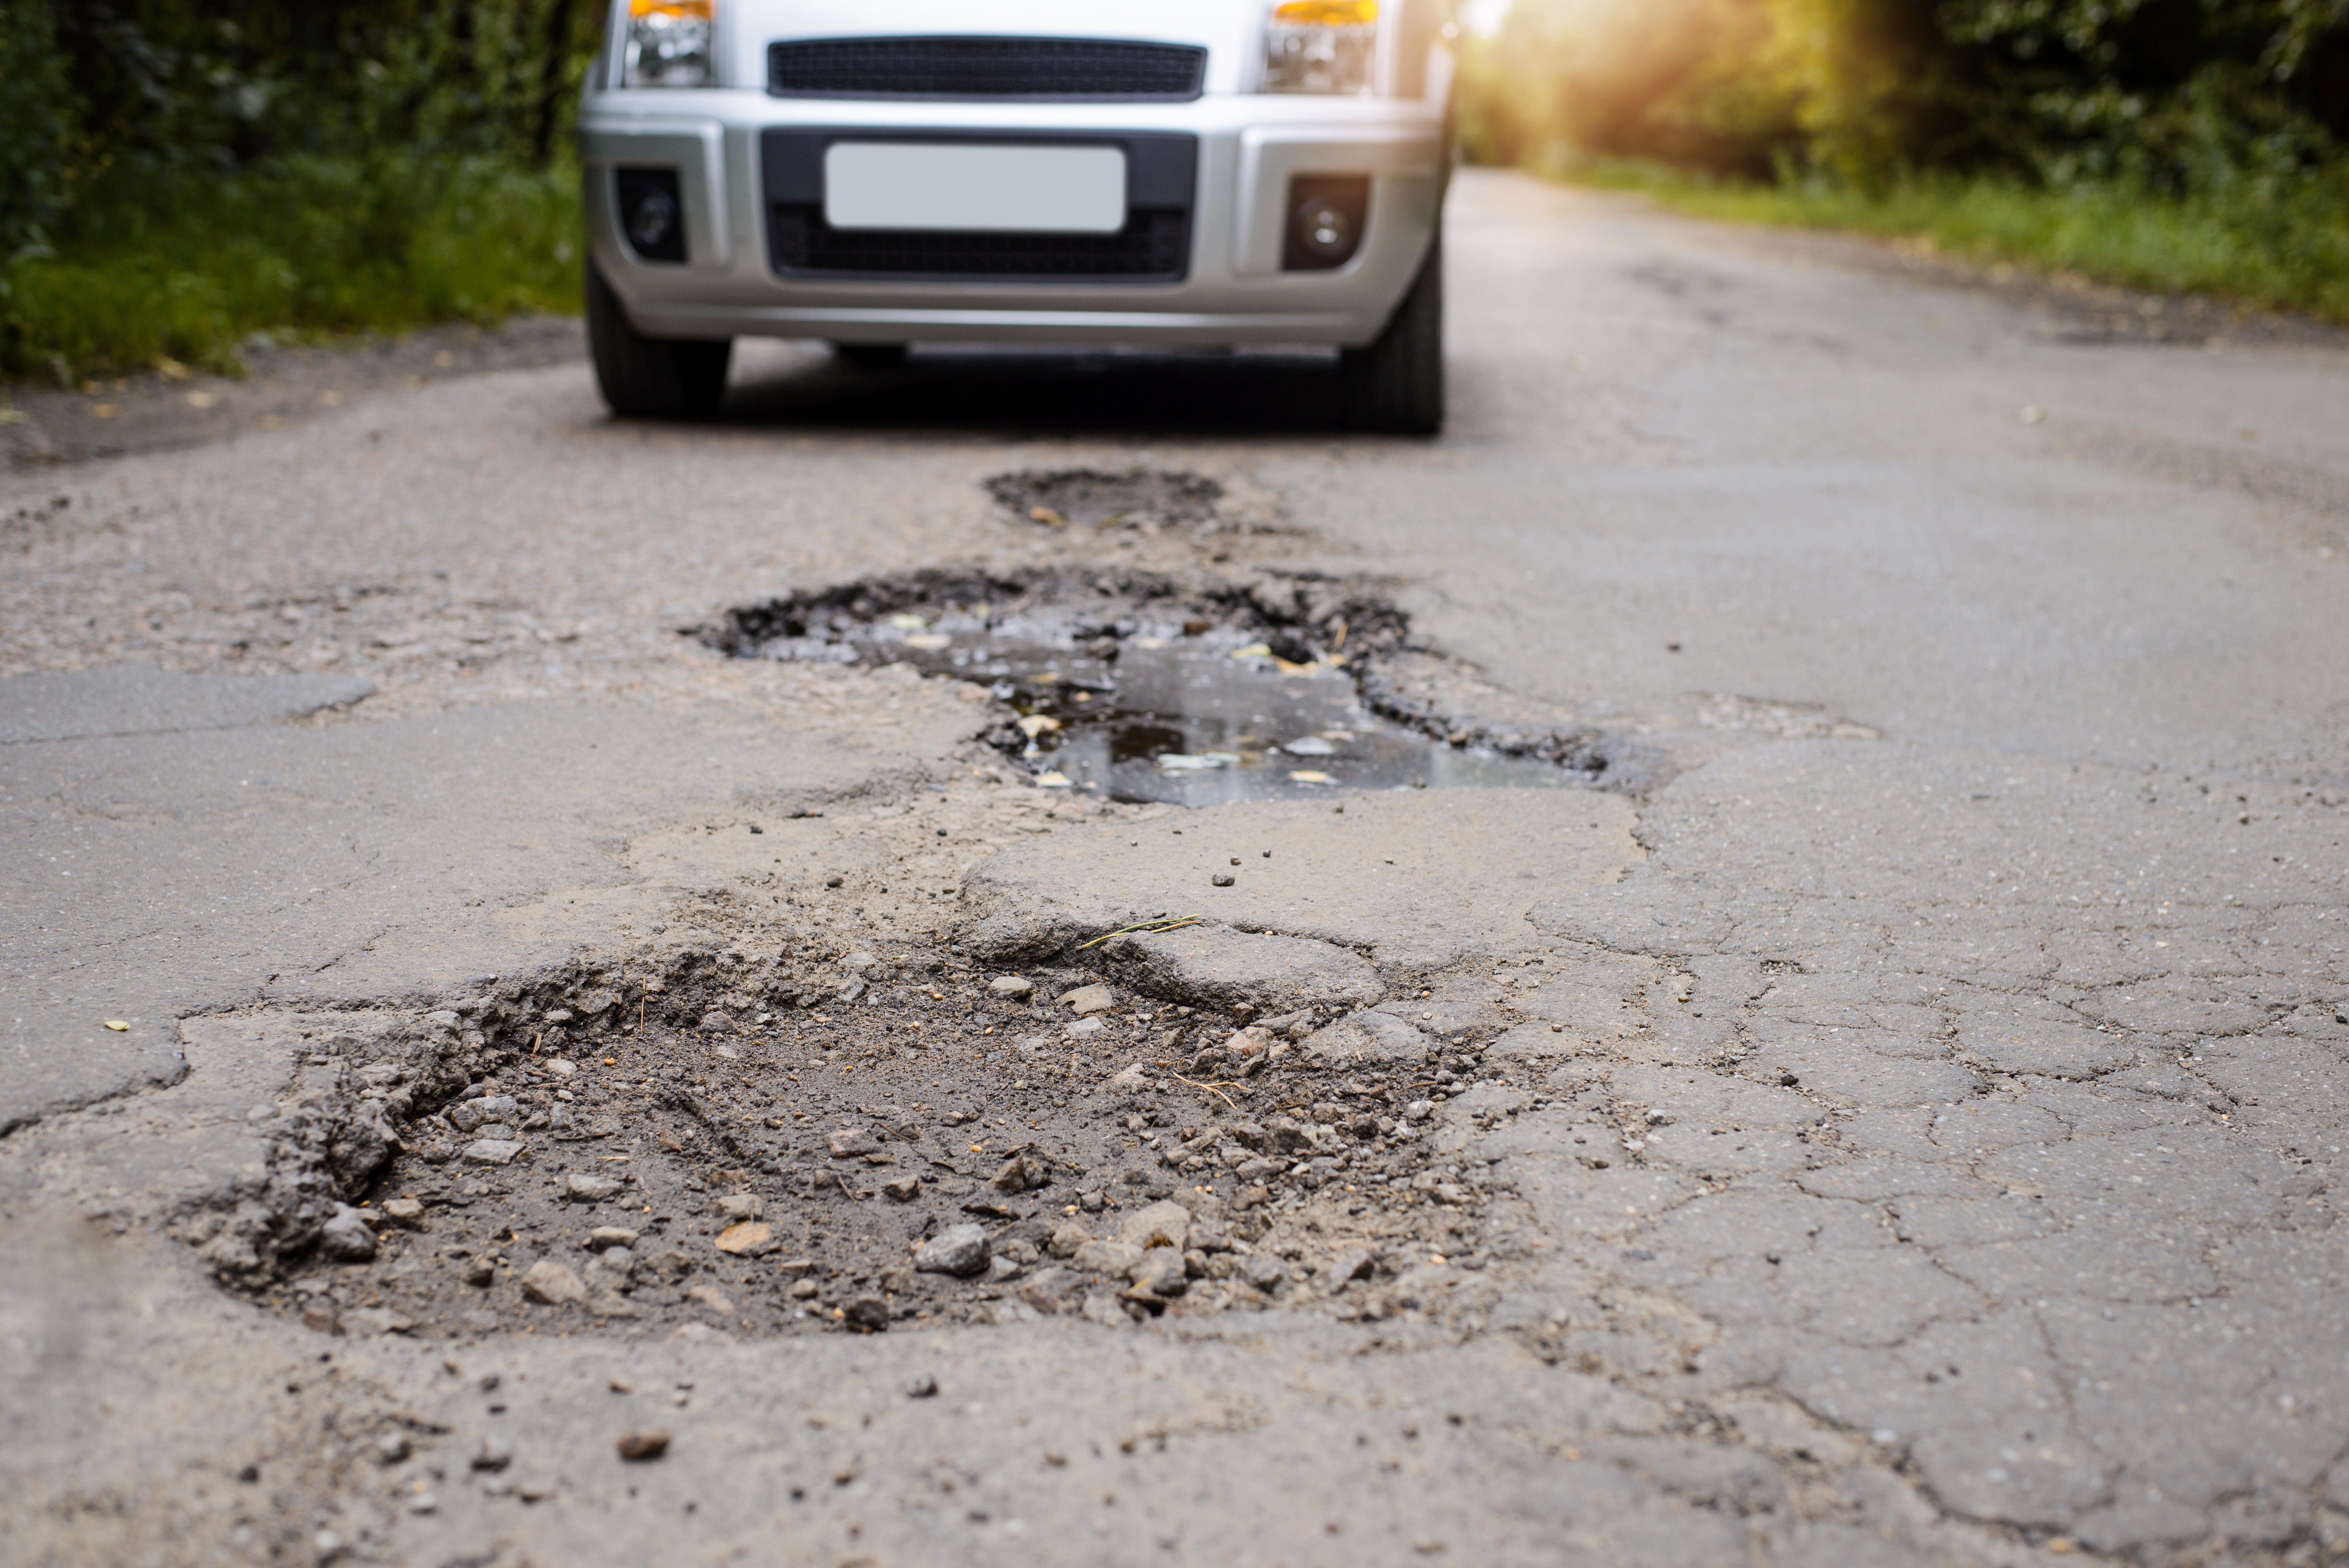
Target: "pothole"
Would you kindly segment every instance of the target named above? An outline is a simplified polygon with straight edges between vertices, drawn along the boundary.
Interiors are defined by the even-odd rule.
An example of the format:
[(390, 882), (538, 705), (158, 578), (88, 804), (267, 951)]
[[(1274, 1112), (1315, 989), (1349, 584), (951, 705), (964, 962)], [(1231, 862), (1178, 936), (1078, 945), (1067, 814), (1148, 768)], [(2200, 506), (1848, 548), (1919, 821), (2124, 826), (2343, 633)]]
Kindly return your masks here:
[(713, 641), (734, 655), (886, 666), (896, 664), (982, 686), (1009, 710), (987, 738), (1049, 787), (1086, 790), (1110, 799), (1202, 805), (1231, 800), (1305, 797), (1334, 790), (1436, 788), (1587, 788), (1604, 779), (1612, 760), (1605, 738), (1582, 730), (1501, 731), (1385, 699), (1378, 663), (1408, 648), (1408, 618), (1371, 584), (1301, 573), (1239, 585), (1187, 585), (1149, 573), (1058, 572), (994, 576), (931, 572), (881, 578), (735, 610)]
[[(1475, 1308), (1485, 1194), (1436, 1152), (1428, 1112), (1480, 1071), (1484, 1030), (1455, 1031), (1397, 1058), (1305, 1072), (1304, 1042), (1330, 1012), (1257, 1020), (1121, 992), (1083, 997), (1092, 973), (1043, 965), (1009, 977), (983, 971), (947, 947), (855, 953), (802, 971), (740, 953), (680, 954), (664, 981), (508, 990), (428, 1015), (254, 1020), (305, 1052), (309, 1067), (269, 1129), (273, 1193), (307, 1193), (273, 1235), (279, 1261), (243, 1278), (266, 1302), (325, 1332), (443, 1336), (594, 1326), (605, 1333), (755, 1336), (1070, 1315), (1108, 1324), (1286, 1305), (1360, 1317), (1439, 1316)], [(184, 1233), (215, 1262), (249, 1250), (249, 1205)]]
[(1124, 529), (1151, 533), (1171, 529), (1211, 527), (1218, 522), (1224, 487), (1218, 480), (1195, 474), (1139, 469), (1116, 474), (1092, 469), (1023, 470), (990, 479), (986, 488), (993, 499), (1019, 516), (1050, 528), (1099, 530)]

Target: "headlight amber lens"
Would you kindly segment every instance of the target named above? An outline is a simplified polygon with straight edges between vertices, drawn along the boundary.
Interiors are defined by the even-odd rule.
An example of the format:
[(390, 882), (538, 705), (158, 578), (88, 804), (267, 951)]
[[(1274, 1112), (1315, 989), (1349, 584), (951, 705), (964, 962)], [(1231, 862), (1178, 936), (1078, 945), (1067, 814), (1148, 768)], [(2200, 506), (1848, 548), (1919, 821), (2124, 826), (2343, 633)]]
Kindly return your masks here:
[(712, 38), (714, 0), (629, 0), (624, 83), (629, 88), (701, 88), (712, 84)]
[(1288, 0), (1275, 7), (1267, 30), (1264, 91), (1274, 93), (1367, 95), (1372, 87), (1378, 12), (1377, 0)]

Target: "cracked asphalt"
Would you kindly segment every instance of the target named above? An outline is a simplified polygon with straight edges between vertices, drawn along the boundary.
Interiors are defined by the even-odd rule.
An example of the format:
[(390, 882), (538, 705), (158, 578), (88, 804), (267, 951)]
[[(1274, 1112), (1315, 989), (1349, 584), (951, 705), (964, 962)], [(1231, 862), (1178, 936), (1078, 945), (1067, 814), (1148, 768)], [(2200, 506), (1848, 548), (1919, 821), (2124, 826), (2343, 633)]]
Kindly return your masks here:
[[(1304, 356), (917, 353), (903, 370), (854, 370), (799, 345), (748, 347), (726, 418), (706, 428), (616, 424), (540, 325), (429, 381), (353, 371), (312, 350), (287, 374), (307, 416), (234, 433), (170, 426), (171, 387), (140, 403), (148, 449), (67, 462), (71, 440), (22, 438), (0, 490), (0, 1522), (25, 1563), (1064, 1563), (1788, 1564), (2314, 1563), (2349, 1555), (2349, 338), (2178, 302), (1992, 281), (1858, 242), (1698, 225), (1619, 201), (1468, 170), (1449, 212), (1454, 425), (1431, 444), (1340, 435), (1329, 367)], [(1364, 794), (1182, 810), (1041, 789), (977, 738), (1001, 717), (982, 688), (912, 671), (727, 658), (710, 634), (734, 608), (925, 567), (1017, 573), (1062, 566), (1299, 592), (1327, 580), (1382, 583), (1411, 630), (1380, 679), (1473, 731), (1587, 730), (1635, 761), (1597, 789)], [(811, 1312), (898, 1286), (701, 1238), (799, 1202), (839, 1153), (791, 1139), (861, 1118), (930, 1152), (927, 1181), (998, 1222), (1001, 1278), (923, 1285), (926, 1315), (861, 1336)], [(607, 1311), (509, 1279), (543, 1258), (610, 1275), (562, 1225), (647, 1224), (562, 1183), (634, 1161), (708, 1289)], [(1225, 487), (1219, 524), (1158, 531), (1050, 530), (989, 500), (1000, 473), (1131, 466), (1208, 475)], [(1009, 1096), (1092, 1140), (1036, 1194), (962, 1161), (924, 1092)], [(1073, 1274), (1112, 1266), (1119, 1216), (1157, 1200), (1218, 1240), (1189, 1292), (1043, 1290), (1065, 1219)], [(469, 1315), (396, 1312), (492, 1247)], [(332, 1254), (416, 1185), (375, 1263)], [(1166, 912), (1206, 923), (1087, 950), (1089, 935)], [(654, 1127), (653, 1107), (688, 1105), (722, 1154)], [(901, 1222), (836, 1179), (833, 1224)], [(493, 1115), (516, 1121), (501, 1154), (453, 1150)], [(1097, 983), (1107, 1009), (1072, 1024), (1059, 992)], [(657, 1426), (667, 1454), (624, 1461), (620, 1436)]]

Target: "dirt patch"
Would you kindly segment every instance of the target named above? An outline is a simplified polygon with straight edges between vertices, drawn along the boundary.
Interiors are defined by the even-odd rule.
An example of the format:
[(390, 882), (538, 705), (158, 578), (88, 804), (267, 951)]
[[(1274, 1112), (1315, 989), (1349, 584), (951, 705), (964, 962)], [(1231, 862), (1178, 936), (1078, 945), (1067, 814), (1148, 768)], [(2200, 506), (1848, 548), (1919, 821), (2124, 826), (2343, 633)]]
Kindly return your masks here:
[(400, 336), (286, 346), (256, 343), (245, 353), (247, 374), (240, 377), (196, 373), (166, 361), (154, 372), (85, 383), (71, 388), (23, 384), (0, 389), (0, 452), (14, 468), (56, 464), (205, 444), (253, 429), (271, 429), (334, 413), (371, 397), (410, 391), (459, 377), (573, 363), (585, 358), (584, 329), (574, 318), (533, 315), (492, 329), (459, 325), (424, 329)]
[(1017, 515), (1051, 529), (1132, 530), (1147, 533), (1179, 528), (1213, 530), (1221, 521), (1218, 510), (1226, 490), (1216, 480), (1189, 473), (1136, 469), (1118, 474), (1084, 469), (1066, 470), (1023, 470), (993, 478), (986, 485), (990, 497)]
[[(1089, 968), (1046, 965), (1008, 975), (972, 965), (949, 945), (860, 952), (802, 972), (740, 954), (687, 954), (665, 982), (573, 995), (517, 990), (370, 1032), (317, 1026), (312, 1074), (331, 1070), (340, 1093), (308, 1097), (321, 1181), (342, 1184), (339, 1202), (313, 1205), (312, 1233), (245, 1287), (323, 1332), (457, 1336), (528, 1326), (587, 1327), (626, 1336), (761, 1336), (1076, 1315), (1105, 1325), (1284, 1305), (1371, 1318), (1467, 1310), (1487, 1196), (1436, 1155), (1434, 1109), (1483, 1075), (1481, 1045), (1498, 1020), (1425, 1036), (1394, 1021), (1412, 1048), (1375, 1062), (1317, 1056), (1329, 1011), (1266, 1019), (1136, 995)], [(378, 1127), (387, 1152), (370, 1173), (345, 1155), (358, 1127)]]

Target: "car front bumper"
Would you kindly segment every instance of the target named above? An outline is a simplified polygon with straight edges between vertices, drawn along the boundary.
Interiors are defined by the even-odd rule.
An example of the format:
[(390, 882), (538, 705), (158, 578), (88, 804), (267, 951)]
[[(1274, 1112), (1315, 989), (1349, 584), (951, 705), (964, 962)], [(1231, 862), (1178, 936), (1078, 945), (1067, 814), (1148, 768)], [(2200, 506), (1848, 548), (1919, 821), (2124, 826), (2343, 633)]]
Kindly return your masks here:
[[(782, 99), (750, 90), (595, 92), (585, 105), (580, 133), (590, 254), (641, 333), (675, 338), (760, 335), (869, 342), (967, 340), (1183, 345), (1294, 343), (1359, 346), (1376, 337), (1416, 274), (1438, 224), (1448, 154), (1439, 108), (1418, 100), (1215, 96), (1180, 104), (984, 104)], [(768, 132), (819, 129), (885, 136), (1188, 136), (1197, 142), (1185, 266), (1179, 279), (1154, 281), (792, 275), (777, 268), (769, 239)], [(1309, 174), (1367, 175), (1371, 191), (1361, 243), (1345, 265), (1324, 271), (1282, 271), (1290, 177)], [(623, 235), (614, 171), (621, 167), (675, 169), (686, 237), (683, 263), (640, 260)]]

